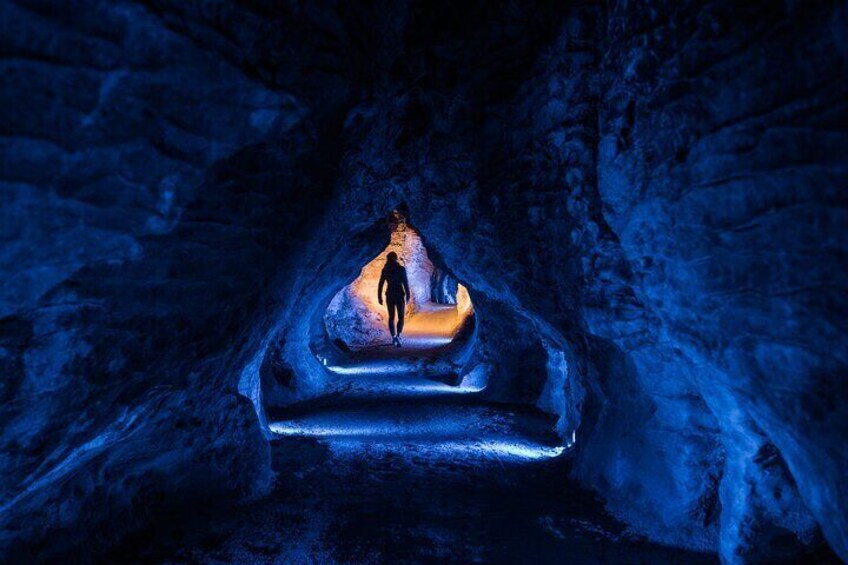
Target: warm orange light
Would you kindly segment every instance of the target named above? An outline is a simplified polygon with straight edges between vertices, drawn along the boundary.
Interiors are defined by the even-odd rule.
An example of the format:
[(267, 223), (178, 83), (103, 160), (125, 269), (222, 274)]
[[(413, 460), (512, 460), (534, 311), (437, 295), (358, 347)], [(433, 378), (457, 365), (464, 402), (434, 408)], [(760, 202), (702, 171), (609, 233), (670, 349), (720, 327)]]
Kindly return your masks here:
[(386, 257), (389, 252), (396, 252), (401, 262), (407, 269), (407, 273), (412, 293), (412, 299), (406, 308), (410, 312), (416, 310), (418, 305), (429, 301), (429, 286), (433, 268), (418, 234), (406, 224), (404, 220), (399, 218), (391, 234), (390, 242), (383, 251), (362, 268), (359, 277), (352, 282), (350, 286), (351, 293), (355, 297), (371, 311), (386, 318), (385, 306), (380, 306), (377, 300), (377, 288)]
[[(435, 269), (417, 232), (401, 216), (395, 215), (390, 242), (382, 252), (362, 268), (359, 276), (332, 300), (327, 314), (334, 319), (326, 324), (329, 330), (352, 346), (360, 346), (385, 340), (388, 335), (386, 306), (378, 304), (377, 295), (378, 282), (389, 252), (395, 252), (406, 269), (412, 297), (406, 308), (405, 336), (440, 343), (450, 342), (474, 311), (467, 289), (463, 285), (458, 285), (455, 305), (438, 304), (431, 301), (431, 282)], [(348, 328), (357, 328), (349, 333)]]

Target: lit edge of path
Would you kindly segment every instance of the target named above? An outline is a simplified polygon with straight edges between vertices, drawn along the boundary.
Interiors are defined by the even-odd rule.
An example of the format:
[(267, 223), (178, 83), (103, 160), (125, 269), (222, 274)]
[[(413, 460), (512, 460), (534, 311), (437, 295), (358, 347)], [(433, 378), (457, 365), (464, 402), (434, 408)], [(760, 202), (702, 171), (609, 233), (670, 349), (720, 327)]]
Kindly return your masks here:
[(435, 437), (433, 443), (420, 443), (410, 444), (409, 440), (402, 436), (388, 440), (384, 438), (377, 439), (368, 435), (367, 430), (355, 428), (350, 429), (331, 427), (299, 426), (284, 422), (275, 422), (270, 424), (271, 431), (280, 438), (309, 438), (320, 439), (331, 447), (341, 447), (343, 451), (365, 451), (365, 449), (389, 452), (406, 451), (414, 452), (423, 451), (437, 458), (454, 456), (458, 454), (504, 459), (525, 460), (538, 460), (558, 457), (566, 451), (566, 446), (557, 446), (553, 447), (525, 441), (455, 440), (439, 440)]

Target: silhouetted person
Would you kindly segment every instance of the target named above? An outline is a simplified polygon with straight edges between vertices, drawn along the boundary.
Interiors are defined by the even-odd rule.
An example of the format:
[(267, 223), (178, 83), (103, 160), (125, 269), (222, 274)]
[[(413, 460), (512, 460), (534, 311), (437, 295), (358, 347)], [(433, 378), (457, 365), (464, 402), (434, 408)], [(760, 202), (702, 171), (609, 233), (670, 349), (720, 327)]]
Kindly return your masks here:
[[(401, 346), (399, 337), (403, 330), (405, 305), (410, 299), (410, 292), (406, 270), (398, 261), (398, 255), (394, 252), (389, 252), (386, 258), (386, 263), (382, 271), (378, 287), (378, 303), (383, 305), (383, 285), (387, 282), (386, 297), (386, 302), (389, 318), (388, 323), (390, 332), (392, 336), (392, 342), (397, 348)], [(397, 314), (397, 328), (395, 328), (395, 314)]]

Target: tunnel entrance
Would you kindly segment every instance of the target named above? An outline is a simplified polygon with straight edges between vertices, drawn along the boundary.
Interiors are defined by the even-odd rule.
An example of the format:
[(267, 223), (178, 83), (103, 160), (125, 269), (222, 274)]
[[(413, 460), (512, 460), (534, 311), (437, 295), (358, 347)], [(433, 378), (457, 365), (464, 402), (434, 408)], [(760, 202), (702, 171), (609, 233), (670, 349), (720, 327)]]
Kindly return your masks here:
[[(462, 387), (465, 367), (473, 351), (476, 338), (476, 316), (469, 291), (437, 259), (430, 256), (419, 233), (400, 212), (394, 211), (388, 217), (389, 240), (387, 245), (361, 268), (357, 277), (335, 293), (323, 313), (320, 332), (313, 331), (311, 350), (329, 373), (336, 375), (332, 386), (344, 387), (346, 391), (376, 397), (423, 393), (480, 391), (485, 383), (469, 380)], [(405, 305), (404, 327), (400, 337), (402, 346), (394, 346), (386, 300), (380, 305), (377, 288), (389, 253), (394, 253), (407, 274), (410, 299)]]
[(357, 351), (392, 345), (387, 306), (378, 302), (378, 286), (387, 255), (393, 252), (406, 270), (411, 298), (405, 306), (405, 320), (402, 336), (403, 346), (409, 350), (422, 350), (439, 348), (468, 335), (474, 322), (474, 310), (468, 290), (443, 268), (433, 263), (419, 234), (399, 212), (392, 212), (389, 221), (391, 235), (389, 243), (380, 253), (364, 266), (356, 279), (336, 293), (326, 310), (323, 321), (330, 341), (346, 350)]
[[(287, 348), (279, 354), (294, 367), (289, 371), (282, 361), (277, 372), (273, 355), (268, 356), (266, 381), (283, 382), (287, 388), (265, 388), (272, 394), (280, 389), (291, 394), (270, 399), (267, 430), (277, 438), (317, 440), (339, 456), (356, 458), (367, 452), (377, 466), (385, 458), (415, 458), (436, 462), (463, 461), (473, 467), (511, 461), (519, 465), (556, 457), (566, 449), (556, 421), (563, 391), (562, 380), (554, 380), (546, 393), (541, 385), (547, 372), (561, 372), (562, 366), (544, 367), (544, 348), (520, 324), (521, 318), (505, 316), (501, 307), (481, 292), (477, 308), (472, 302), (474, 292), (456, 279), (435, 248), (430, 254), (421, 235), (400, 212), (390, 213), (387, 232), (374, 223), (359, 243), (348, 248), (359, 260), (335, 256), (345, 269), (334, 275), (335, 284), (327, 284), (306, 323), (279, 341)], [(378, 286), (388, 253), (395, 253), (407, 272), (410, 301), (402, 347), (392, 346), (386, 305), (378, 302)], [(522, 365), (507, 365), (505, 377), (493, 363), (499, 359), (491, 344), (506, 344), (522, 353), (532, 347), (531, 356), (522, 355)]]
[[(436, 237), (444, 232), (436, 230), (426, 240), (402, 213), (392, 212), (381, 222), (360, 224), (339, 238), (326, 231), (326, 248), (338, 250), (304, 276), (290, 310), (299, 314), (288, 318), (269, 334), (263, 350), (244, 370), (239, 390), (252, 400), (268, 433), (276, 436), (343, 437), (357, 445), (370, 443), (378, 436), (389, 445), (412, 434), (425, 445), (449, 451), (487, 453), (533, 459), (558, 456), (575, 443), (583, 392), (564, 342), (544, 325), (513, 304), (491, 295), (491, 283), (483, 277), (459, 280), (443, 260), (441, 244), (454, 258), (463, 256)], [(380, 277), (388, 253), (396, 253), (407, 271), (410, 303), (402, 347), (392, 346), (386, 306), (377, 302)], [(491, 417), (511, 422), (513, 430), (481, 439), (476, 432)]]

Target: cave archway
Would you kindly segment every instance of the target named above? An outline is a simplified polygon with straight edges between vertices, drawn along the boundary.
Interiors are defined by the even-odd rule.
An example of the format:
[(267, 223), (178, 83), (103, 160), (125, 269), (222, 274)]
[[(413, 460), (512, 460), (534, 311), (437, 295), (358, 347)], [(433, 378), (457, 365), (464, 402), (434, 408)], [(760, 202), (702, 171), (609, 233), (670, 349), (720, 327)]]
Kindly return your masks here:
[[(323, 395), (343, 389), (366, 387), (364, 393), (377, 396), (403, 394), (454, 393), (478, 392), (485, 388), (486, 381), (479, 371), (468, 376), (475, 361), (475, 348), (477, 337), (477, 319), (469, 290), (453, 276), (449, 268), (436, 257), (431, 258), (419, 232), (402, 213), (395, 210), (389, 214), (384, 233), (388, 240), (376, 255), (372, 254), (353, 279), (342, 279), (341, 286), (334, 290), (320, 315), (314, 315), (310, 324), (308, 349), (328, 376)], [(394, 347), (387, 323), (387, 307), (378, 302), (377, 289), (381, 272), (389, 252), (395, 252), (406, 269), (411, 295), (406, 310), (402, 347)], [(376, 377), (378, 382), (365, 383), (368, 377)], [(358, 377), (359, 382), (351, 382), (345, 377)]]
[[(435, 233), (430, 238), (412, 225), (408, 209), (402, 215), (395, 211), (378, 221), (321, 231), (307, 249), (310, 260), (319, 257), (295, 279), (285, 313), (258, 355), (242, 376), (242, 392), (253, 400), (268, 436), (316, 436), (359, 441), (360, 435), (382, 444), (413, 434), (451, 449), (530, 459), (555, 456), (574, 445), (583, 391), (575, 372), (577, 367), (567, 342), (513, 299), (491, 292), (492, 285), (481, 271), (479, 280), (463, 265), (461, 278), (455, 275), (440, 249), (454, 245), (455, 239), (444, 240)], [(417, 298), (410, 323), (413, 335), (403, 348), (386, 347), (389, 337), (376, 297), (376, 283), (388, 250), (396, 249), (409, 266), (422, 272), (410, 274), (413, 297)], [(480, 425), (490, 430), (483, 413), (511, 421), (503, 435), (473, 438)], [(351, 406), (367, 404), (365, 412)]]
[(407, 272), (411, 297), (406, 305), (405, 346), (417, 349), (433, 349), (450, 344), (461, 334), (468, 336), (468, 325), (474, 324), (474, 310), (468, 289), (454, 278), (444, 266), (435, 264), (429, 255), (419, 233), (399, 211), (393, 211), (389, 218), (390, 240), (386, 247), (362, 268), (357, 278), (337, 292), (328, 306), (323, 320), (330, 340), (347, 350), (359, 350), (386, 345), (387, 331), (387, 314), (385, 306), (378, 302), (377, 292), (381, 271), (388, 253), (395, 252)]

